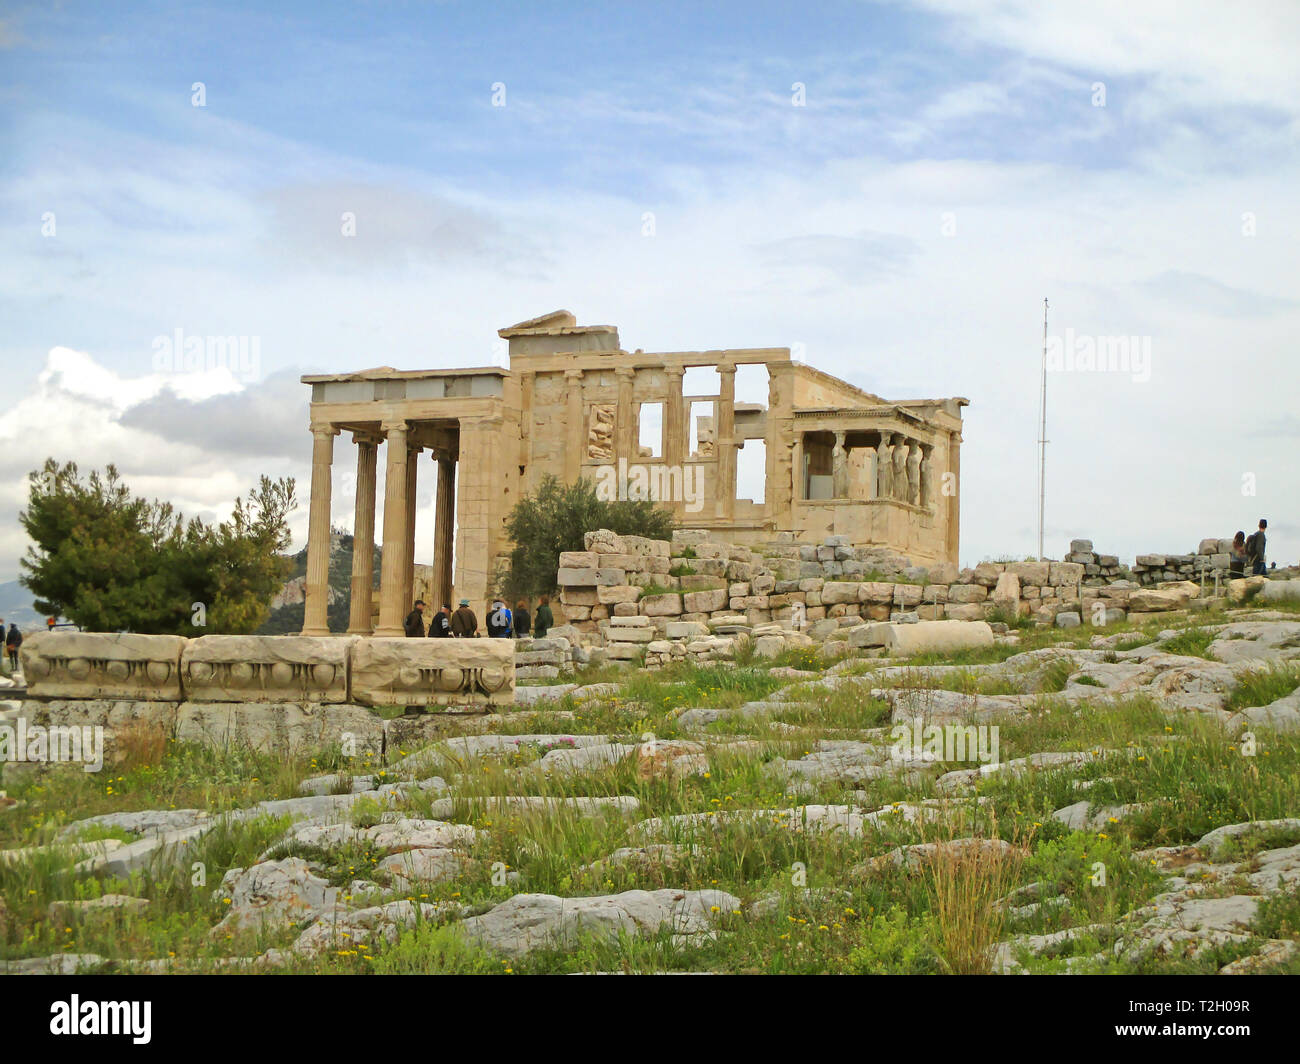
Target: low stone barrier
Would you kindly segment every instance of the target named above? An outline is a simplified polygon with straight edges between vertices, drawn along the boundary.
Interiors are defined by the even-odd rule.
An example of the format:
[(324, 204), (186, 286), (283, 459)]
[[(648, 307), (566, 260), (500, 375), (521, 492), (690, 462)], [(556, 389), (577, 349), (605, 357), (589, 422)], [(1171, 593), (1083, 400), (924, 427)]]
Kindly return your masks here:
[(45, 697), (126, 700), (182, 700), (179, 668), (181, 654), (187, 640), (180, 636), (119, 633), (60, 633), (44, 632), (28, 636), (21, 645), (20, 658), (29, 693)]
[(348, 652), (356, 637), (261, 636), (253, 635), (209, 635), (186, 641), (181, 654), (181, 676), (186, 699), (205, 702), (272, 702), (303, 701), (340, 703), (348, 701)]
[(515, 698), (514, 640), (212, 635), (189, 639), (178, 636), (45, 632), (27, 637), (20, 652), (29, 697), (45, 700), (223, 704), (443, 705), (510, 704)]
[(351, 700), (367, 705), (396, 704), (415, 705), (483, 703), (508, 704), (514, 701), (514, 640), (503, 639), (420, 639), (360, 637), (351, 650)]

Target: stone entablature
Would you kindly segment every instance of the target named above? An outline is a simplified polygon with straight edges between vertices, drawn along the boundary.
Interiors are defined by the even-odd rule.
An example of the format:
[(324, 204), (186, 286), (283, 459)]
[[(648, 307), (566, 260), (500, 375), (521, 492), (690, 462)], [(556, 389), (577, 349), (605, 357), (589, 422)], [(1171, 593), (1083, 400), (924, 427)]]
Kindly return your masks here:
[(131, 634), (55, 633), (44, 632), (26, 637), (20, 651), (22, 668), (29, 692), (47, 697), (59, 698), (140, 699), (177, 700), (181, 698), (180, 659), (187, 640), (181, 636)]
[(357, 637), (247, 636), (206, 635), (192, 640), (177, 636), (45, 632), (26, 638), (20, 652), (29, 697), (44, 699), (82, 699), (233, 703), (277, 703), (443, 705), (508, 704), (514, 701), (514, 640)]

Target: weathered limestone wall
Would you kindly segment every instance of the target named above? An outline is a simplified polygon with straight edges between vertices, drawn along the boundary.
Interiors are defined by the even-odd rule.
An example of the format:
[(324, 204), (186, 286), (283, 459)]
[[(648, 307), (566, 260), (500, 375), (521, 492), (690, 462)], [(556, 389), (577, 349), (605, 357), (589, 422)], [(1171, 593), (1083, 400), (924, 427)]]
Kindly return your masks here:
[[(1112, 556), (1093, 554), (1090, 541), (1075, 540), (1066, 561), (986, 562), (964, 570), (944, 561), (918, 565), (909, 557), (886, 548), (852, 547), (845, 537), (829, 537), (820, 546), (782, 540), (756, 549), (718, 540), (712, 531), (678, 530), (671, 543), (616, 536), (604, 529), (586, 536), (586, 550), (560, 556), (560, 610), (577, 637), (613, 650), (607, 657), (655, 661), (655, 655), (684, 656), (683, 647), (660, 647), (661, 642), (695, 641), (695, 653), (706, 654), (719, 648), (708, 639), (783, 635), (789, 646), (792, 631), (820, 641), (843, 629), (870, 622), (938, 620), (993, 621), (1029, 618), (1046, 625), (1108, 625), (1124, 620), (1128, 614), (1186, 608), (1204, 595), (1199, 583), (1181, 576), (1225, 573), (1216, 541), (1204, 541), (1204, 552), (1173, 568), (1139, 570), (1141, 583)], [(1219, 588), (1240, 598), (1245, 587)], [(1213, 594), (1212, 581), (1206, 580), (1205, 595)]]

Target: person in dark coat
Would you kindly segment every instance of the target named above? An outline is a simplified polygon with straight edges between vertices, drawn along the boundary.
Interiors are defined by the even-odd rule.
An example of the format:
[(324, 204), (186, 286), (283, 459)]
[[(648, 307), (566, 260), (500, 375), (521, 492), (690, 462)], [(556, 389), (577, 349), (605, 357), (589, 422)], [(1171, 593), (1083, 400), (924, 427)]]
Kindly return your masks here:
[(408, 614), (404, 621), (404, 629), (406, 637), (425, 637), (425, 628), (423, 614), (425, 603), (421, 600), (417, 600), (414, 604), (413, 610)]
[(1267, 520), (1261, 519), (1258, 525), (1258, 530), (1247, 539), (1246, 544), (1247, 559), (1251, 566), (1252, 575), (1266, 575), (1267, 571), (1266, 556), (1266, 538)]
[[(23, 640), (22, 634), (15, 623), (11, 623), (5, 641), (5, 645), (12, 671), (16, 671), (18, 667), (18, 652)], [(4, 623), (0, 621), (0, 629)]]
[(450, 625), (453, 637), (460, 638), (468, 638), (476, 636), (478, 624), (476, 615), (469, 607), (469, 602), (468, 598), (461, 598), (458, 609), (452, 614)]
[(516, 638), (530, 638), (531, 620), (526, 601), (520, 599), (513, 613), (514, 633)]
[(549, 629), (555, 624), (548, 597), (542, 595), (533, 622), (533, 629), (535, 637), (539, 639), (544, 638)]
[(444, 603), (431, 620), (428, 632), (428, 637), (449, 638), (452, 634), (450, 625), (451, 611), (449, 604)]

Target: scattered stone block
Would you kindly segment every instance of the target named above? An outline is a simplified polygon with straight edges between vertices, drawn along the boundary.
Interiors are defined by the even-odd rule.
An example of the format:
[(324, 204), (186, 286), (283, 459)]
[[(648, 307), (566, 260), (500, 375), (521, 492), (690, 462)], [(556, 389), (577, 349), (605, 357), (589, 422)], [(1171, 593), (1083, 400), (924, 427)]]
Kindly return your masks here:
[(187, 701), (235, 702), (240, 701), (275, 702), (308, 701), (341, 703), (348, 701), (348, 656), (355, 637), (266, 636), (252, 635), (209, 635), (186, 641), (181, 657), (181, 677)]
[(513, 701), (514, 679), (514, 641), (503, 639), (412, 639), (362, 636), (352, 647), (351, 698), (364, 705), (418, 705), (478, 703), (507, 704)]
[(34, 696), (59, 698), (180, 700), (183, 696), (180, 681), (180, 658), (187, 640), (180, 636), (107, 633), (38, 632), (25, 638), (20, 651), (20, 662), (29, 693)]

